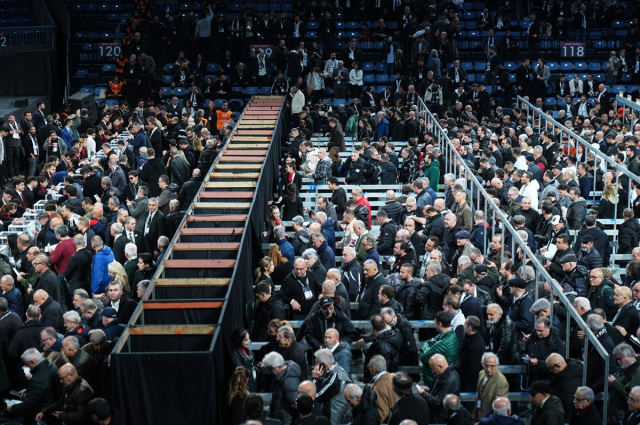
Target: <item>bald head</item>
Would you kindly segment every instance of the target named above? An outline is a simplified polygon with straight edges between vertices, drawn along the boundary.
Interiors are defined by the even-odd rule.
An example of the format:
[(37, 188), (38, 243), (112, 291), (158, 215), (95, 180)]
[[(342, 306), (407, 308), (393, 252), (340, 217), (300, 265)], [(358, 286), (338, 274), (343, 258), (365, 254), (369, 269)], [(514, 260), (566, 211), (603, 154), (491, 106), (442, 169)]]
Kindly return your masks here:
[(415, 421), (407, 419), (408, 420), (404, 420), (399, 424), (402, 425), (419, 425)]
[(511, 404), (509, 399), (505, 397), (500, 397), (493, 401), (492, 408), (493, 411), (496, 416), (511, 416)]
[(49, 294), (45, 291), (40, 289), (40, 290), (35, 291), (33, 297), (34, 303), (39, 306), (43, 304), (49, 298)]
[(448, 362), (444, 356), (440, 354), (436, 354), (431, 357), (429, 361), (429, 365), (433, 373), (437, 375), (442, 374), (446, 370), (448, 366)]
[(313, 399), (317, 398), (316, 397), (316, 385), (312, 382), (307, 380), (300, 383), (298, 387), (298, 396), (302, 393), (306, 393), (308, 395)]

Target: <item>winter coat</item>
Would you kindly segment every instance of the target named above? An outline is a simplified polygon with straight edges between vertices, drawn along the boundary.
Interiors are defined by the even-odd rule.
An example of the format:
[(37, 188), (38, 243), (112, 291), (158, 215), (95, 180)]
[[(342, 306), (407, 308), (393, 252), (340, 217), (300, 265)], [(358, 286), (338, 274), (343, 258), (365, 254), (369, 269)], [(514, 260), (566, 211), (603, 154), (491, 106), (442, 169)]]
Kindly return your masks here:
[(460, 378), (460, 390), (464, 392), (472, 392), (476, 390), (478, 374), (482, 371), (481, 358), (485, 351), (485, 346), (484, 341), (480, 333), (476, 333), (471, 335), (465, 335), (460, 352), (459, 365), (458, 370)]
[[(551, 395), (557, 396), (561, 401), (563, 405), (565, 413), (564, 417), (566, 422), (568, 422), (574, 409), (573, 399), (576, 388), (582, 385), (583, 365), (580, 361), (573, 359), (566, 359), (567, 366), (563, 371), (556, 373), (551, 373), (549, 379), (549, 384), (551, 388)], [(560, 353), (564, 356), (566, 353)]]
[(141, 170), (140, 177), (143, 181), (149, 185), (149, 197), (156, 197), (160, 195), (161, 190), (158, 184), (159, 177), (166, 174), (166, 168), (161, 158), (157, 157), (150, 159), (142, 166)]
[(640, 238), (640, 226), (636, 218), (631, 218), (622, 223), (619, 228), (618, 241), (619, 249), (617, 250), (617, 254), (630, 254), (634, 248), (638, 246), (638, 242)]
[(324, 343), (324, 336), (327, 329), (334, 328), (339, 334), (340, 340), (349, 343), (354, 342), (359, 339), (358, 334), (350, 320), (342, 311), (339, 307), (335, 307), (331, 318), (327, 319), (324, 313), (321, 309), (309, 317), (306, 321), (305, 340), (316, 352)]
[(54, 403), (50, 405), (43, 410), (44, 413), (50, 413), (56, 411), (62, 412), (59, 417), (65, 424), (74, 425), (83, 425), (91, 422), (91, 416), (88, 408), (88, 404), (94, 397), (94, 391), (86, 380), (79, 377), (69, 386), (63, 386), (62, 397)]
[(430, 423), (437, 424), (441, 424), (446, 422), (447, 415), (443, 406), (443, 401), (446, 395), (451, 394), (460, 395), (460, 379), (452, 364), (441, 374), (436, 376), (431, 386), (429, 392), (424, 392), (422, 395), (429, 405)]
[(379, 166), (380, 172), (379, 176), (381, 185), (392, 185), (396, 184), (397, 179), (398, 175), (398, 170), (396, 166), (390, 161), (385, 162), (381, 162)]
[(344, 370), (348, 374), (350, 374), (353, 363), (353, 358), (351, 350), (350, 345), (343, 341), (340, 341), (338, 345), (333, 352), (335, 362), (339, 364)]
[(416, 394), (411, 395), (400, 398), (393, 407), (391, 415), (389, 420), (388, 425), (399, 425), (403, 420), (410, 419), (415, 421), (419, 425), (428, 425), (429, 423), (430, 411), (428, 403), (420, 396)]
[(426, 176), (429, 180), (429, 186), (436, 192), (440, 191), (439, 190), (440, 166), (439, 159), (435, 159), (429, 164), (425, 164), (423, 169), (425, 178)]
[[(301, 311), (294, 313), (307, 316), (314, 303), (317, 301), (318, 296), (321, 292), (321, 284), (317, 283), (313, 274), (307, 272), (306, 277), (307, 282), (306, 282), (312, 293), (310, 299), (306, 300), (303, 291), (303, 287), (300, 281), (292, 271), (284, 280), (281, 286), (281, 290), (283, 295), (283, 302), (289, 306), (292, 300), (296, 300), (301, 305)], [(292, 309), (290, 309), (290, 314), (293, 314)]]
[(487, 239), (490, 237), (488, 233), (489, 229), (489, 224), (484, 221), (474, 225), (471, 232), (470, 239), (471, 244), (478, 248), (483, 252), (485, 252), (485, 234)]
[(299, 367), (295, 362), (287, 361), (285, 363), (286, 368), (274, 379), (272, 390), (272, 395), (269, 412), (270, 417), (279, 419), (285, 423), (290, 423), (297, 410), (296, 409), (297, 392), (300, 381), (300, 376), (301, 372)]
[(386, 222), (380, 226), (380, 235), (377, 241), (377, 250), (380, 255), (393, 255), (393, 250), (395, 243), (395, 238), (397, 231), (397, 227), (394, 220), (390, 219)]
[(11, 415), (30, 417), (23, 423), (33, 423), (32, 417), (55, 402), (61, 390), (57, 367), (44, 359), (42, 359), (31, 371), (31, 378), (27, 381), (26, 390), (26, 396), (21, 403), (13, 406), (11, 410)]
[[(365, 357), (365, 365), (368, 365), (371, 358), (375, 355), (380, 355), (385, 358), (388, 372), (398, 372), (398, 360), (399, 352), (402, 345), (402, 338), (400, 332), (392, 329), (388, 329), (375, 336), (370, 347), (367, 351)], [(363, 378), (363, 382), (370, 382), (372, 377), (368, 369), (364, 371)]]
[[(514, 301), (509, 316), (514, 323), (516, 332), (524, 332), (525, 334), (529, 334), (534, 325), (535, 319), (534, 314), (529, 311), (534, 302), (526, 292), (524, 295)], [(521, 336), (518, 334), (518, 340), (522, 340)]]
[[(546, 366), (546, 360), (549, 355), (553, 353), (558, 353), (562, 355), (566, 354), (564, 342), (560, 339), (558, 331), (552, 327), (550, 333), (546, 340), (539, 338), (536, 332), (531, 333), (526, 343), (525, 352), (529, 357), (538, 359), (537, 365), (527, 364), (529, 375), (529, 381), (530, 383), (540, 379), (548, 379), (550, 373)], [(530, 327), (529, 332), (532, 332)]]
[(393, 201), (386, 201), (384, 207), (383, 205), (381, 209), (387, 213), (389, 219), (396, 223), (400, 223), (404, 210), (403, 206), (399, 202), (395, 200)]
[(400, 333), (403, 344), (400, 349), (399, 362), (399, 366), (412, 366), (418, 364), (418, 352), (415, 339), (414, 331), (409, 321), (400, 313), (396, 312), (397, 318), (397, 322), (392, 328)]
[(564, 409), (559, 398), (555, 396), (550, 396), (541, 408), (535, 409), (531, 421), (531, 425), (564, 425)]
[(359, 297), (358, 312), (358, 317), (362, 320), (370, 320), (371, 316), (378, 313), (381, 307), (381, 306), (378, 296), (380, 287), (387, 284), (383, 274), (379, 272), (372, 278), (365, 278), (364, 287)]
[(420, 312), (416, 302), (416, 295), (421, 284), (421, 281), (417, 278), (412, 278), (411, 280), (403, 282), (396, 291), (395, 296), (396, 300), (403, 305), (403, 313), (408, 320), (417, 320), (420, 315)]
[(438, 237), (440, 241), (444, 240), (445, 227), (444, 224), (444, 216), (440, 213), (436, 213), (432, 218), (428, 218), (426, 224), (423, 235), (429, 237)]
[(376, 393), (369, 388), (365, 387), (361, 396), (361, 404), (352, 410), (353, 419), (351, 423), (353, 425), (363, 425), (380, 424), (380, 418), (378, 410), (376, 406), (376, 400), (377, 398)]
[(377, 395), (376, 403), (381, 423), (387, 423), (391, 414), (391, 410), (396, 403), (398, 398), (396, 393), (393, 391), (392, 380), (394, 374), (384, 373), (369, 386)]
[(494, 414), (492, 410), (487, 413), (485, 417), (480, 420), (479, 424), (482, 425), (524, 425), (524, 423), (517, 415), (511, 416), (498, 416)]
[(587, 205), (584, 198), (580, 197), (569, 206), (567, 210), (566, 216), (567, 228), (571, 230), (582, 230), (583, 224), (586, 214), (586, 209)]
[(401, 167), (399, 173), (398, 183), (403, 184), (412, 183), (416, 179), (418, 170), (418, 160), (415, 154), (411, 150), (408, 157), (404, 159)]
[(173, 186), (166, 186), (161, 192), (158, 198), (158, 208), (166, 217), (170, 212), (170, 201), (178, 199), (178, 194), (173, 190)]
[[(34, 348), (41, 349), (40, 337), (41, 331), (45, 329), (45, 327), (39, 319), (33, 319), (28, 321), (18, 328), (10, 342), (6, 352), (9, 356), (17, 359), (20, 358), (25, 351), (30, 348)], [(13, 318), (6, 318), (3, 321), (9, 320)]]
[(345, 179), (345, 184), (358, 185), (363, 184), (365, 179), (364, 173), (365, 169), (365, 162), (366, 162), (364, 158), (360, 157), (355, 162), (351, 162), (349, 170), (349, 175)]
[(282, 291), (276, 291), (271, 294), (270, 299), (265, 303), (260, 303), (257, 308), (254, 314), (255, 320), (253, 330), (251, 334), (251, 339), (256, 342), (264, 342), (268, 341), (268, 324), (273, 319), (279, 319), (284, 320), (286, 317), (282, 300)]
[(582, 265), (578, 264), (572, 271), (566, 274), (565, 279), (561, 282), (563, 286), (564, 285), (570, 285), (576, 292), (578, 297), (587, 297), (587, 293), (589, 284), (589, 271)]
[[(326, 242), (333, 252), (334, 257), (336, 251), (335, 228), (335, 222), (333, 218), (327, 216), (327, 221), (321, 226), (321, 230), (326, 233)], [(335, 257), (334, 261), (335, 264)]]
[(457, 361), (459, 354), (459, 341), (455, 331), (452, 329), (442, 334), (437, 336), (425, 342), (422, 348), (422, 354), (419, 358), (423, 365), (423, 371), (422, 373), (423, 381), (428, 387), (433, 382), (435, 375), (431, 370), (429, 366), (429, 359), (436, 354), (442, 354), (446, 358), (448, 363), (452, 364)]
[[(64, 333), (65, 330), (64, 325), (64, 321), (63, 317), (64, 313), (63, 307), (50, 296), (45, 302), (40, 305), (41, 313), (41, 320), (44, 326), (49, 326), (55, 328), (59, 333)], [(78, 341), (82, 343), (82, 340)]]
[(503, 313), (501, 318), (496, 324), (489, 326), (489, 331), (485, 339), (486, 344), (489, 348), (489, 351), (494, 352), (498, 357), (501, 365), (512, 365), (519, 364), (518, 332), (514, 323), (507, 314)]
[(594, 247), (588, 251), (578, 250), (576, 253), (578, 261), (578, 265), (584, 266), (587, 270), (591, 270), (602, 267), (603, 263), (603, 259), (598, 251)]
[(350, 299), (355, 299), (359, 292), (361, 287), (363, 274), (362, 267), (355, 257), (352, 261), (342, 264), (342, 272), (341, 283), (343, 283), (348, 292)]
[(569, 425), (599, 425), (603, 423), (601, 415), (598, 409), (593, 402), (587, 408), (582, 411), (578, 412), (573, 410), (571, 417), (569, 421)]
[[(483, 383), (486, 374), (484, 371), (480, 371), (477, 377), (474, 390), (476, 391), (475, 404), (474, 402), (475, 407), (472, 413), (472, 418), (475, 422), (484, 417), (487, 413), (492, 412), (492, 404), (495, 399), (499, 397), (508, 397), (509, 389), (509, 385), (504, 375), (497, 369), (495, 372), (487, 382)], [(481, 403), (478, 409), (478, 403), (481, 399)]]
[(588, 297), (592, 309), (601, 308), (604, 310), (609, 321), (613, 320), (618, 308), (614, 303), (613, 297), (614, 295), (614, 284), (608, 279), (604, 279), (599, 286), (590, 286)]
[(420, 286), (416, 295), (416, 301), (418, 308), (421, 308), (420, 320), (433, 320), (435, 317), (435, 313), (441, 310), (442, 302), (444, 298), (444, 291), (448, 288), (451, 278), (444, 274), (438, 274), (424, 281)]
[(351, 416), (351, 411), (344, 398), (343, 394), (344, 388), (353, 381), (348, 374), (335, 362), (323, 375), (311, 381), (316, 385), (317, 392), (316, 403), (321, 403), (324, 416), (332, 420), (332, 423), (342, 424), (350, 422)]
[(106, 289), (107, 285), (111, 280), (108, 271), (108, 265), (115, 260), (114, 256), (110, 248), (106, 245), (94, 255), (92, 262), (91, 288), (92, 294), (102, 294)]
[[(586, 386), (590, 387), (596, 394), (604, 389), (604, 379), (607, 379), (609, 375), (614, 374), (617, 368), (616, 362), (610, 362), (608, 371), (606, 370), (604, 361), (598, 352), (592, 344), (589, 345), (588, 353), (586, 354), (587, 360)], [(596, 337), (608, 354), (610, 359), (616, 359), (613, 355), (614, 344), (604, 327), (602, 330), (595, 334)]]

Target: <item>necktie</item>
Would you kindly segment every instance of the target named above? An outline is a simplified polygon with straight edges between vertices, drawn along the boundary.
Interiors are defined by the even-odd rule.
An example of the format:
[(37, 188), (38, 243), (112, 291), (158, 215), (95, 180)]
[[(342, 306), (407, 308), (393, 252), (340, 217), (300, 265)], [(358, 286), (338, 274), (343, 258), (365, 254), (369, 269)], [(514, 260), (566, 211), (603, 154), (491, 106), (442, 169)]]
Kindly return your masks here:
[(149, 233), (150, 223), (152, 220), (154, 213), (151, 213), (148, 217), (145, 227), (145, 236)]
[(20, 192), (20, 197), (22, 201), (23, 207), (26, 207), (26, 205), (23, 194), (21, 193)]
[(130, 243), (135, 243), (134, 235), (133, 232), (129, 232), (128, 239), (132, 242)]

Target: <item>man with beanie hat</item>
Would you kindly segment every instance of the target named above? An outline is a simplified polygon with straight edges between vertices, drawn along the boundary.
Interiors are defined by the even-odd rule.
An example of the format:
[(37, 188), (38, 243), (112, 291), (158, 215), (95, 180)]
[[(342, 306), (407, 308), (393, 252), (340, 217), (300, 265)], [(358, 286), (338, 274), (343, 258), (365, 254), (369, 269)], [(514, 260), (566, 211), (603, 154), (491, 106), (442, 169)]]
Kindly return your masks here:
[(581, 250), (577, 252), (577, 259), (578, 265), (584, 266), (588, 270), (592, 270), (603, 266), (603, 260), (601, 255), (594, 247), (594, 237), (589, 234), (585, 234), (580, 240)]

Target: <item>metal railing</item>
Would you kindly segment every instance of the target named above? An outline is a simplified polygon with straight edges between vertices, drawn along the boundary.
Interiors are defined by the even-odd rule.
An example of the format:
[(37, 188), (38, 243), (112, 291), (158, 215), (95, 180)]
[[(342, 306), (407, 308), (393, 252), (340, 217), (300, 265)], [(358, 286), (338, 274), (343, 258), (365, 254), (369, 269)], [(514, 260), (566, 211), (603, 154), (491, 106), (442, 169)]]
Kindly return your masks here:
[[(610, 171), (615, 174), (615, 194), (617, 200), (620, 183), (619, 179), (621, 175), (627, 176), (629, 180), (627, 191), (629, 195), (626, 208), (631, 208), (631, 194), (632, 187), (631, 182), (633, 181), (640, 186), (640, 177), (629, 171), (625, 166), (621, 166), (599, 150), (594, 148), (590, 143), (580, 136), (540, 110), (520, 96), (517, 96), (517, 103), (521, 110), (531, 122), (535, 123), (537, 121), (540, 129), (545, 128), (550, 124), (553, 129), (558, 128), (561, 135), (566, 134), (568, 138), (568, 145), (563, 147), (571, 148), (580, 145), (584, 148), (585, 155), (592, 152), (596, 158), (605, 163), (605, 172)], [(616, 219), (618, 216), (618, 201), (614, 206), (614, 230), (617, 230), (618, 223)], [(613, 254), (617, 248), (617, 231), (614, 235)], [(593, 182), (595, 193), (596, 178)], [(640, 105), (635, 106), (640, 110)], [(615, 258), (612, 256), (612, 264)], [(544, 120), (544, 126), (541, 125)], [(562, 146), (562, 140), (560, 142)]]
[(33, 25), (23, 26), (0, 26), (0, 53), (13, 52), (26, 52), (55, 50), (56, 46), (55, 42), (56, 38), (56, 26), (43, 0), (33, 0), (32, 4), (33, 10)]
[[(469, 183), (468, 187), (471, 191), (472, 202), (475, 192), (477, 209), (484, 208), (485, 218), (489, 217), (488, 212), (492, 211), (492, 236), (495, 235), (496, 217), (498, 217), (502, 224), (503, 235), (509, 232), (515, 242), (523, 252), (523, 265), (527, 265), (528, 258), (536, 271), (536, 300), (538, 292), (537, 286), (544, 281), (550, 285), (551, 320), (553, 313), (554, 298), (557, 297), (567, 309), (568, 315), (566, 322), (566, 328), (567, 342), (571, 340), (570, 324), (572, 318), (584, 333), (584, 363), (583, 386), (586, 382), (587, 357), (589, 342), (594, 346), (599, 354), (605, 360), (605, 371), (609, 371), (610, 357), (601, 344), (565, 295), (561, 287), (551, 276), (509, 222), (509, 217), (499, 209), (477, 179), (473, 172), (462, 159), (444, 130), (439, 124), (438, 120), (434, 117), (421, 99), (421, 105), (419, 109), (425, 119), (427, 127), (434, 133), (435, 137), (439, 139), (444, 158), (449, 162), (448, 169), (457, 177), (462, 177)], [(603, 408), (603, 424), (607, 424), (607, 404), (606, 399)], [(607, 376), (605, 372), (604, 387), (605, 399), (608, 393), (608, 383)], [(569, 358), (570, 345), (567, 343), (565, 358)], [(502, 248), (502, 257), (504, 254), (504, 242)]]
[[(640, 116), (640, 104), (623, 96), (618, 94), (616, 97), (616, 101), (618, 105), (624, 105), (624, 110), (622, 122), (625, 124), (633, 121), (633, 114), (627, 115), (627, 112), (631, 112), (631, 110), (637, 111)], [(633, 133), (633, 128), (631, 130)]]

